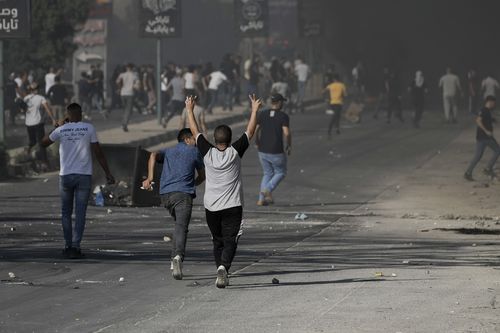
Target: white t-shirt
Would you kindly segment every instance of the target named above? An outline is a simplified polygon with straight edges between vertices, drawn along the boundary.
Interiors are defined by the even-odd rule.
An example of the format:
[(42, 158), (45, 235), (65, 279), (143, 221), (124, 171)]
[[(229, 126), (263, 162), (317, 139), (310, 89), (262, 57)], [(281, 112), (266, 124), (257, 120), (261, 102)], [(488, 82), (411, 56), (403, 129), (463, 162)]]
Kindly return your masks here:
[(186, 72), (184, 75), (185, 85), (185, 89), (195, 89), (194, 74), (189, 72)]
[(210, 74), (210, 80), (208, 88), (214, 90), (218, 90), (219, 87), (222, 82), (227, 80), (227, 78), (222, 72), (218, 71), (217, 71)]
[(121, 81), (122, 87), (121, 85), (120, 95), (123, 96), (133, 96), (134, 94), (134, 84), (138, 79), (137, 75), (132, 72), (128, 71), (125, 72), (120, 74), (117, 80), (117, 81)]
[(54, 73), (47, 73), (45, 76), (45, 93), (47, 94), (49, 90), (55, 83), (55, 78), (56, 74)]
[(40, 95), (28, 94), (30, 95), (25, 96), (24, 101), (28, 107), (26, 112), (25, 121), (25, 126), (32, 126), (40, 124), (42, 120), (42, 114), (41, 112), (42, 104), (46, 103), (46, 99)]
[(307, 81), (309, 70), (309, 66), (303, 63), (299, 63), (301, 64), (297, 64), (295, 68), (295, 71), (298, 81), (303, 82)]
[(484, 92), (484, 99), (488, 96), (496, 96), (496, 92), (500, 87), (500, 86), (497, 80), (491, 77), (487, 77), (482, 81), (482, 85), (481, 86)]
[(444, 74), (446, 75), (442, 76), (439, 82), (439, 86), (442, 88), (443, 92), (443, 96), (452, 97), (456, 96), (457, 94), (460, 90), (460, 82), (458, 76), (457, 76), (453, 74)]
[[(18, 88), (21, 88), (22, 87), (22, 83), (23, 83), (21, 78), (17, 77), (13, 80), (16, 82)], [(21, 97), (17, 91), (16, 89), (16, 97), (19, 98)]]
[(72, 174), (92, 175), (92, 160), (91, 143), (97, 143), (98, 141), (95, 129), (92, 124), (81, 122), (70, 122), (72, 123), (67, 123), (55, 129), (49, 136), (51, 141), (60, 141), (59, 153), (60, 155), (60, 175), (62, 176)]

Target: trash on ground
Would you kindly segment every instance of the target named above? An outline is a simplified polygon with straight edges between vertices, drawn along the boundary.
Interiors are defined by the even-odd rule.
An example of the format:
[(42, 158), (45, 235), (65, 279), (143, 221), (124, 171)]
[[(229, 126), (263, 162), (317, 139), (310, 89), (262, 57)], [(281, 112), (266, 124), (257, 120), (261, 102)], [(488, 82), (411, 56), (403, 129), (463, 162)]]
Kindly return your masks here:
[(411, 262), (408, 260), (403, 260), (402, 263), (404, 264), (408, 264)]
[(50, 180), (47, 178), (42, 181), (45, 183), (49, 181)]
[(375, 272), (375, 277), (383, 277), (384, 276), (383, 272)]
[(124, 282), (125, 280), (125, 278), (124, 277), (120, 277), (119, 280), (119, 282)]
[(396, 273), (392, 273), (391, 276), (392, 277), (397, 277), (397, 274)]
[(17, 277), (16, 276), (13, 272), (9, 272), (8, 274), (9, 278), (13, 279)]
[(300, 212), (296, 214), (295, 219), (296, 220), (300, 220), (305, 221), (303, 220), (308, 219), (308, 216), (304, 213)]
[(107, 214), (111, 214), (114, 212), (112, 210), (108, 208), (107, 210)]
[(11, 226), (10, 231), (14, 231), (17, 229), (14, 227), (12, 227)]

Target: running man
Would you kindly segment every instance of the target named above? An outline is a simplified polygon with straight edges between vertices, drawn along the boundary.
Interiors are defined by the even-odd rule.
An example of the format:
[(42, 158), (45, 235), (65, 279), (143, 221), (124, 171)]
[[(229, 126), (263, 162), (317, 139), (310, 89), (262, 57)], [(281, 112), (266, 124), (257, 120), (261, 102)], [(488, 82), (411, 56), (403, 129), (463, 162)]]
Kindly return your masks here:
[[(94, 127), (90, 124), (82, 121), (82, 109), (79, 104), (73, 103), (67, 107), (67, 116), (66, 123), (57, 127), (47, 136), (43, 138), (42, 145), (47, 147), (56, 141), (60, 142), (59, 150), (60, 160), (60, 192), (62, 207), (62, 224), (65, 242), (65, 247), (63, 251), (63, 256), (70, 259), (79, 259), (83, 257), (80, 246), (84, 231), (86, 219), (86, 211), (91, 189), (92, 165), (92, 153), (93, 151), (106, 176), (108, 184), (113, 184), (115, 181), (109, 169), (107, 161), (100, 147)], [(72, 221), (73, 205), (75, 209), (75, 223), (73, 228)]]
[(482, 157), (484, 152), (487, 147), (491, 148), (493, 151), (492, 157), (487, 165), (487, 168), (482, 171), (493, 179), (496, 176), (494, 172), (494, 166), (500, 154), (500, 147), (493, 135), (493, 124), (494, 120), (492, 116), (492, 111), (494, 110), (496, 103), (496, 98), (493, 96), (487, 96), (485, 102), (484, 106), (479, 113), (476, 119), (477, 128), (476, 137), (476, 152), (467, 170), (464, 175), (464, 178), (469, 181), (473, 181), (472, 173), (475, 167)]
[(242, 221), (243, 207), (243, 191), (241, 177), (241, 159), (248, 148), (250, 140), (254, 136), (257, 125), (257, 113), (263, 102), (253, 95), (250, 97), (251, 103), (251, 114), (246, 131), (240, 138), (231, 144), (232, 136), (232, 129), (226, 125), (220, 125), (214, 131), (215, 146), (208, 142), (199, 130), (194, 114), (195, 99), (191, 97), (186, 98), (186, 106), (191, 131), (196, 139), (196, 143), (204, 161), (206, 173), (206, 181), (204, 203), (207, 223), (211, 232), (214, 246), (214, 256), (217, 269), (216, 287), (223, 288), (229, 285), (228, 273), (235, 255), (237, 246), (237, 237)]
[(337, 134), (340, 134), (340, 123), (343, 103), (344, 99), (347, 95), (345, 84), (341, 82), (338, 74), (334, 74), (332, 82), (327, 86), (324, 90), (329, 92), (330, 98), (330, 108), (333, 112), (329, 125), (328, 130), (328, 137), (331, 139), (332, 129), (335, 124)]
[[(203, 161), (198, 151), (195, 146), (195, 141), (189, 128), (185, 128), (180, 130), (177, 137), (178, 143), (176, 146), (157, 152), (151, 153), (148, 164), (148, 178), (143, 181), (143, 189), (150, 190), (154, 175), (155, 162), (163, 163), (159, 191), (161, 198), (162, 205), (169, 211), (175, 222), (172, 253), (171, 258), (172, 277), (177, 280), (183, 279), (182, 268), (182, 262), (184, 261), (188, 229), (192, 212), (193, 200), (196, 196), (196, 192), (195, 187), (201, 184), (205, 179), (205, 175)], [(198, 174), (195, 180), (195, 172)]]

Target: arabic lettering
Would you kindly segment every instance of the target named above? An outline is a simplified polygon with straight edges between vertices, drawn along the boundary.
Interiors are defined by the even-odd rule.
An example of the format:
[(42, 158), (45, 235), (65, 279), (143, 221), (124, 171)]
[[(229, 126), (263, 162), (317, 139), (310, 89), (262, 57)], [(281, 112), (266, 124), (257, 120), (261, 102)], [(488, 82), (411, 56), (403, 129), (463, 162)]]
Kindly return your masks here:
[(260, 20), (261, 21), (249, 21), (248, 24), (244, 25), (240, 25), (240, 31), (245, 33), (246, 32), (249, 30), (256, 30), (254, 31), (262, 30), (264, 27), (264, 21)]
[(11, 30), (18, 30), (18, 19), (7, 19), (4, 18), (0, 19), (0, 31), (11, 32)]
[(1, 10), (0, 15), (1, 16), (12, 16), (13, 19), (16, 19), (18, 17), (18, 13), (17, 8), (11, 8), (13, 9), (5, 8)]
[(171, 26), (171, 23), (170, 16), (157, 16), (153, 19), (147, 21), (145, 29), (145, 32), (155, 34), (166, 35), (170, 35), (175, 34), (176, 30), (174, 26)]

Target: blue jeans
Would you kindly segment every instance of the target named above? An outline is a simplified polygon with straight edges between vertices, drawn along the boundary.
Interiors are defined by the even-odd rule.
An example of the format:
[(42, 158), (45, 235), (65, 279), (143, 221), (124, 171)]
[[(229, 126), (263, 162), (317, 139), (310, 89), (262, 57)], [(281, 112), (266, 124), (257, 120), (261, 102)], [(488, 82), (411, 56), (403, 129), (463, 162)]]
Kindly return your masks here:
[(207, 113), (211, 114), (213, 109), (216, 105), (217, 104), (218, 92), (218, 88), (217, 90), (213, 89), (208, 89), (209, 103), (207, 109)]
[(494, 138), (490, 138), (483, 140), (478, 140), (476, 144), (476, 149), (475, 154), (466, 172), (467, 174), (471, 175), (475, 167), (482, 157), (487, 146), (493, 150), (493, 154), (490, 160), (487, 165), (487, 171), (493, 171), (494, 166), (497, 160), (500, 155), (500, 147), (497, 142)]
[(264, 200), (263, 192), (266, 191), (273, 192), (286, 175), (287, 169), (287, 158), (285, 153), (277, 154), (272, 154), (259, 152), (259, 159), (263, 169), (263, 176), (260, 189), (259, 200)]
[[(85, 226), (86, 215), (86, 211), (91, 189), (91, 175), (73, 174), (60, 176), (60, 187), (59, 185), (62, 208), (62, 224), (65, 242), (66, 247), (80, 248), (80, 243), (82, 239)], [(75, 207), (75, 224), (73, 229), (72, 222), (73, 204)]]

